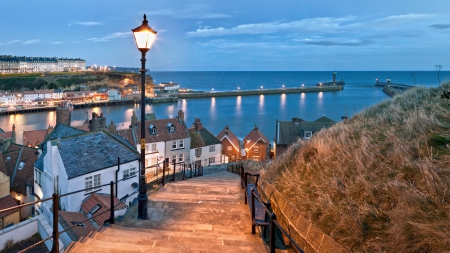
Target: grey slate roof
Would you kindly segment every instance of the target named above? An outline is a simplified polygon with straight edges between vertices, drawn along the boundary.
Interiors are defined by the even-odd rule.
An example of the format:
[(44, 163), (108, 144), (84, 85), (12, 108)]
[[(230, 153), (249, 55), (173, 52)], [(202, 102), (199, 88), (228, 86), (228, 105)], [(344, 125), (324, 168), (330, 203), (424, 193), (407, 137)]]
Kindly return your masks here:
[(311, 131), (314, 133), (321, 130), (322, 128), (326, 128), (336, 123), (336, 122), (330, 119), (325, 116), (323, 116), (312, 122), (308, 122), (298, 118), (297, 124), (294, 120), (288, 121), (277, 121), (276, 132), (276, 144), (289, 145), (295, 142), (298, 138), (302, 138), (303, 134), (303, 131)]
[(137, 160), (141, 157), (140, 156), (136, 149), (132, 148), (128, 145), (114, 137), (110, 133), (99, 131), (97, 132), (92, 132), (72, 137), (52, 141), (52, 145), (57, 145), (67, 174), (69, 179), (84, 175), (85, 174), (101, 170), (105, 168), (117, 165), (117, 158), (120, 157), (121, 163), (125, 163)]
[(204, 127), (203, 127), (198, 133), (194, 127), (191, 127), (188, 131), (191, 139), (190, 143), (190, 147), (191, 149), (196, 148), (207, 146), (215, 145), (217, 144), (221, 144), (221, 141)]
[[(54, 127), (53, 131), (48, 134), (42, 143), (45, 144), (48, 141), (60, 138), (64, 138), (81, 134), (85, 133), (85, 131), (75, 128), (62, 124), (58, 124)], [(44, 144), (44, 149), (45, 149), (45, 145)]]

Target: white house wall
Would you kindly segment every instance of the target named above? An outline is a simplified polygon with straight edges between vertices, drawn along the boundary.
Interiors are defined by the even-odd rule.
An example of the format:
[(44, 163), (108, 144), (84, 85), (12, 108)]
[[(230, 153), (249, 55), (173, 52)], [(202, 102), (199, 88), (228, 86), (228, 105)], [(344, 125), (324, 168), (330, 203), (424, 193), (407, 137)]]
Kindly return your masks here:
[[(210, 146), (200, 147), (202, 148), (202, 152), (201, 156), (195, 156), (195, 150), (197, 149), (190, 149), (190, 155), (191, 159), (190, 163), (201, 160), (201, 164), (204, 166), (219, 164), (222, 162), (222, 145), (220, 144), (212, 145), (213, 146), (215, 146), (215, 151), (211, 152), (208, 150), (210, 150)], [(215, 158), (215, 162), (210, 164), (209, 159), (214, 157)]]

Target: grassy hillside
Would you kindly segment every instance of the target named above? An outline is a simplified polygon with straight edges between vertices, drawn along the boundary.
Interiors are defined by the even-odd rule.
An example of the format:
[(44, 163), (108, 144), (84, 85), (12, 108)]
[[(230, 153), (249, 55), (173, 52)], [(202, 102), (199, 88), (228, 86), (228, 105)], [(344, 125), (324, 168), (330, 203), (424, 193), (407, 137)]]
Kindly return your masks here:
[(416, 88), (402, 94), (361, 112), (348, 121), (339, 123), (331, 128), (320, 132), (308, 141), (298, 141), (281, 157), (272, 162), (263, 172), (263, 177), (272, 183), (297, 206), (304, 216), (341, 244), (356, 252), (441, 252), (450, 251), (450, 100), (441, 98), (443, 91), (450, 92), (450, 84), (448, 83), (434, 89)]

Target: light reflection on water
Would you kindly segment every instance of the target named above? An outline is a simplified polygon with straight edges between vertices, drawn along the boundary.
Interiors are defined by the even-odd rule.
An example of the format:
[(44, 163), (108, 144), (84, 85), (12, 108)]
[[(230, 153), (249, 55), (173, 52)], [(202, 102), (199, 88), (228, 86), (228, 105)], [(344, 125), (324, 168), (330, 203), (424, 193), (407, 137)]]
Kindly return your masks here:
[[(313, 121), (320, 117), (324, 114), (335, 121), (339, 121), (340, 117), (347, 114), (351, 116), (359, 110), (385, 99), (386, 95), (374, 88), (351, 87), (347, 86), (343, 91), (337, 92), (261, 95), (249, 96), (205, 98), (199, 99), (180, 99), (178, 103), (146, 105), (146, 113), (155, 112), (157, 119), (177, 117), (178, 110), (183, 110), (185, 114), (185, 119), (187, 126), (191, 126), (196, 116), (202, 120), (204, 126), (214, 134), (218, 134), (226, 125), (240, 138), (244, 137), (256, 124), (271, 141), (275, 135), (275, 120), (290, 120), (294, 117), (298, 117), (308, 121)], [(140, 104), (130, 104), (117, 106), (76, 109), (72, 112), (72, 126), (81, 126), (87, 117), (91, 118), (92, 112), (101, 113), (106, 117), (108, 125), (113, 120), (118, 129), (128, 128), (134, 110), (139, 119), (140, 117)], [(22, 143), (22, 131), (46, 129), (49, 125), (55, 126), (56, 112), (40, 112), (31, 114), (0, 116), (0, 127), (5, 131), (11, 131), (12, 124), (16, 124), (16, 137), (17, 143)]]

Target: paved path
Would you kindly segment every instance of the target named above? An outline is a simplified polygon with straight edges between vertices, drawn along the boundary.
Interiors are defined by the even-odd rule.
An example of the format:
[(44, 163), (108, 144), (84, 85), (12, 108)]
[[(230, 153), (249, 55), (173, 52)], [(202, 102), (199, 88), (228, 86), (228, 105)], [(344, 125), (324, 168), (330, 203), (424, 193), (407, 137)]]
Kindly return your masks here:
[(129, 208), (126, 216), (120, 224), (107, 227), (74, 244), (70, 251), (75, 252), (206, 252), (218, 252), (222, 253), (235, 252), (266, 252), (259, 236), (251, 234), (251, 224), (248, 206), (244, 205), (243, 192), (240, 188), (240, 177), (219, 168), (220, 169), (205, 170), (204, 176), (167, 184), (150, 195), (148, 205), (148, 220), (137, 220), (137, 206)]

